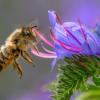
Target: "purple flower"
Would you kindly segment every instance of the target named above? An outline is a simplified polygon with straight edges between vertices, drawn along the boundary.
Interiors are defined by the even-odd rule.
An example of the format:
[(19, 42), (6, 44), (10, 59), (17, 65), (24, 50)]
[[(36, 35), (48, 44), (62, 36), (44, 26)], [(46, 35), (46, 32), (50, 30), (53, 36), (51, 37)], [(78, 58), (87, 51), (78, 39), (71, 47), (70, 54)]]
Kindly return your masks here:
[[(62, 23), (62, 22), (58, 16), (55, 11), (48, 11), (49, 18), (50, 22), (50, 32), (51, 32), (50, 36), (53, 41), (53, 43), (51, 43), (48, 39), (44, 37), (42, 33), (36, 31), (37, 35), (47, 44), (53, 48), (53, 51), (47, 50), (44, 46), (43, 49), (47, 52), (45, 53), (41, 53), (43, 52), (38, 53), (34, 50), (32, 50), (32, 53), (38, 56), (45, 58), (56, 58), (61, 59), (65, 57), (69, 57), (70, 58), (74, 55), (79, 55), (94, 56), (92, 55), (97, 56), (99, 56), (100, 54), (100, 38), (99, 31), (97, 32), (99, 33), (93, 32), (88, 29), (78, 21), (78, 23), (72, 22), (66, 22)], [(99, 30), (100, 24), (98, 28), (98, 30)]]

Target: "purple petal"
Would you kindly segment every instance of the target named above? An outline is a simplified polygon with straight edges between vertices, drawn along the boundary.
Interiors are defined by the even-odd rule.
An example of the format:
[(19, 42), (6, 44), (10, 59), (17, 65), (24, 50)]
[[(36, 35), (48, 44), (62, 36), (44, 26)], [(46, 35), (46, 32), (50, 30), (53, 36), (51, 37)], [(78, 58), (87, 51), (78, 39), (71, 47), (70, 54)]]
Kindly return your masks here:
[(53, 29), (55, 27), (56, 21), (55, 11), (48, 11), (49, 18), (50, 22), (50, 25)]
[(72, 37), (74, 39), (78, 42), (79, 45), (81, 45), (80, 41), (66, 28), (68, 27), (64, 27), (62, 22), (57, 14), (55, 12), (56, 16), (56, 17), (60, 25), (62, 25), (66, 32), (67, 33), (69, 33)]
[(57, 39), (56, 38), (53, 34), (50, 34), (50, 36), (54, 41), (58, 43), (64, 48), (68, 50), (76, 52), (79, 52), (83, 49), (76, 47), (76, 49), (74, 44), (74, 49), (72, 46), (68, 46), (68, 45), (62, 42)]

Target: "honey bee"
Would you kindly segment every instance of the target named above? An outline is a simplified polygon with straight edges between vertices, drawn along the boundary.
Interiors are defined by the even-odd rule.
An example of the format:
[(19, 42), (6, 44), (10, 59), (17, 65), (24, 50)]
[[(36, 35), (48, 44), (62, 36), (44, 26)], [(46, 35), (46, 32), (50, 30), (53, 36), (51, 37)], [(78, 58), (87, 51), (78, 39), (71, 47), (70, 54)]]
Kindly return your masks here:
[(2, 70), (7, 68), (8, 66), (8, 65), (12, 64), (14, 69), (18, 74), (20, 77), (21, 78), (23, 74), (22, 68), (20, 64), (18, 63), (18, 59), (21, 57), (23, 57), (27, 62), (32, 64), (33, 60), (32, 62), (32, 57), (30, 55), (28, 51), (30, 47), (31, 48), (32, 47), (38, 51), (36, 44), (37, 43), (36, 34), (33, 30), (34, 29), (38, 30), (36, 29), (38, 29), (37, 26), (31, 26), (33, 25), (25, 27), (24, 27), (16, 29), (15, 31), (10, 34), (10, 35), (6, 40), (4, 45), (1, 45), (0, 50), (0, 71), (2, 71)]

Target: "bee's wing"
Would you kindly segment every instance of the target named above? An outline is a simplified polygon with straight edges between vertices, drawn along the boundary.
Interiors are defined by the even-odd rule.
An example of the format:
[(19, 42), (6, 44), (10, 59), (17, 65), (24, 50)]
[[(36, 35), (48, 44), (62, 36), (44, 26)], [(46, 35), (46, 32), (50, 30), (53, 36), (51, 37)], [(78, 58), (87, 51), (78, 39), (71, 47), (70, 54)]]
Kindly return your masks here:
[(26, 27), (33, 26), (37, 26), (35, 27), (39, 26), (39, 19), (35, 19), (31, 21), (30, 22), (30, 23), (26, 25)]

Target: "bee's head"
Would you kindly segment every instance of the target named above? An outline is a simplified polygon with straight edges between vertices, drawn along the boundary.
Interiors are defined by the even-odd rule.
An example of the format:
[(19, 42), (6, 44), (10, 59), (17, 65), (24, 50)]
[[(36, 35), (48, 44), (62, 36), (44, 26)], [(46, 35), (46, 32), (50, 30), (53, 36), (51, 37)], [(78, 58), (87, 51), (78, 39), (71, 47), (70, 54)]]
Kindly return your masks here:
[(36, 46), (38, 42), (37, 39), (36, 30), (38, 30), (38, 27), (36, 26), (27, 26), (29, 27), (25, 27), (23, 28), (23, 32), (22, 32), (24, 37), (23, 38), (28, 42), (30, 46), (38, 51), (37, 46)]
[(34, 41), (35, 43), (36, 39), (36, 33), (37, 32), (33, 31), (38, 29), (37, 26), (27, 26), (29, 27), (25, 27), (24, 26), (23, 31), (24, 38), (30, 41)]

